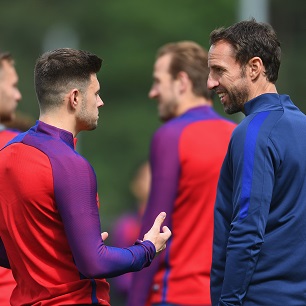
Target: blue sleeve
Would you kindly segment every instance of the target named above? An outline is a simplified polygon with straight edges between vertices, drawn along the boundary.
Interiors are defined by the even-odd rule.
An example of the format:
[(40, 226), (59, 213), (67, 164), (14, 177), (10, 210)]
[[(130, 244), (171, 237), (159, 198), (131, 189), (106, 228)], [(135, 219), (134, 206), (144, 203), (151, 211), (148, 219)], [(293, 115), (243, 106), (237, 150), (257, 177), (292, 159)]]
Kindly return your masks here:
[(149, 265), (155, 256), (155, 246), (149, 241), (142, 242), (127, 248), (116, 248), (105, 245), (101, 237), (101, 229), (99, 213), (97, 202), (97, 186), (96, 177), (93, 168), (85, 159), (78, 155), (69, 157), (69, 164), (66, 157), (61, 164), (57, 159), (51, 161), (53, 172), (56, 203), (64, 225), (65, 231), (77, 268), (85, 277), (92, 278), (104, 278), (117, 276), (128, 272), (137, 271)]
[[(152, 177), (149, 200), (146, 208), (142, 222), (141, 237), (147, 232), (150, 226), (159, 212), (164, 211), (168, 214), (163, 225), (167, 225), (171, 230), (171, 216), (178, 190), (178, 184), (180, 169), (178, 146), (179, 138), (180, 134), (175, 125), (168, 124), (161, 127), (155, 134), (152, 140), (150, 154), (150, 161)], [(129, 295), (128, 306), (144, 306), (148, 297), (153, 281), (154, 276), (164, 255), (160, 254), (154, 261), (150, 267), (142, 271), (135, 273), (132, 278), (132, 289)]]
[[(242, 305), (259, 256), (262, 245), (264, 241), (264, 236), (269, 213), (273, 190), (275, 169), (280, 163), (277, 152), (265, 133), (259, 131), (266, 114), (263, 113), (253, 118), (249, 124), (244, 135), (239, 134), (239, 128), (234, 133), (230, 148), (221, 172), (215, 209), (215, 219), (213, 261), (211, 277), (211, 292), (213, 305)], [(241, 151), (243, 147), (243, 155)]]

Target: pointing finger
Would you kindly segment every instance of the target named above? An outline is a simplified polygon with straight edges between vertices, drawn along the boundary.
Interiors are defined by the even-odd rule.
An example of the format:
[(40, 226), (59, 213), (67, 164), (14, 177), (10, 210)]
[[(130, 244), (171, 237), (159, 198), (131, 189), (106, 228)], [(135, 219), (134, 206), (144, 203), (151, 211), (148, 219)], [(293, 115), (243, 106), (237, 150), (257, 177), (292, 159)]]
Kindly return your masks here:
[(165, 212), (161, 212), (156, 218), (153, 225), (153, 228), (158, 230), (159, 231), (161, 226), (164, 221), (166, 217), (166, 213)]

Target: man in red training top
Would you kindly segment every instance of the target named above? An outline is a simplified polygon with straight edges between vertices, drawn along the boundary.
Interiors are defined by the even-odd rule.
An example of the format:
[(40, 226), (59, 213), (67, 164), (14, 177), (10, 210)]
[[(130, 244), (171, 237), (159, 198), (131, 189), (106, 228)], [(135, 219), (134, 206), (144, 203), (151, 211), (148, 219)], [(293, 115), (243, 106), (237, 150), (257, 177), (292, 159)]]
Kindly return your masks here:
[[(17, 107), (18, 103), (21, 98), (21, 94), (17, 86), (18, 84), (18, 76), (14, 65), (14, 61), (12, 55), (7, 52), (0, 52), (0, 149), (10, 140), (18, 134), (18, 131), (6, 128), (3, 123), (10, 121), (15, 118), (15, 111)], [(11, 294), (16, 284), (11, 271), (12, 270), (0, 267), (0, 305), (5, 306), (10, 305), (10, 300)]]
[(165, 122), (154, 134), (151, 145), (150, 158), (152, 177), (149, 199), (143, 220), (141, 234), (146, 232), (156, 213), (162, 209), (168, 216), (166, 222), (173, 234), (164, 253), (153, 263), (149, 269), (134, 274), (128, 306), (160, 305), (210, 305), (210, 272), (212, 257), (213, 219), (213, 211), (219, 174), (232, 132), (236, 125), (217, 114), (213, 109), (212, 94), (207, 88), (208, 69), (207, 58), (207, 52), (195, 42), (183, 41), (164, 45), (158, 51), (153, 76), (153, 84), (148, 96), (158, 101), (159, 118)]
[(106, 246), (103, 240), (107, 237), (107, 233), (100, 234), (101, 229), (98, 206), (97, 185), (95, 173), (89, 162), (74, 150), (75, 136), (81, 131), (96, 129), (99, 116), (99, 108), (104, 104), (99, 95), (100, 89), (97, 73), (101, 67), (102, 60), (94, 54), (80, 50), (64, 48), (48, 52), (38, 58), (35, 68), (35, 87), (40, 109), (40, 116), (34, 127), (14, 138), (0, 152), (0, 243), (0, 264), (11, 268), (17, 283), (11, 298), (11, 305), (110, 305), (109, 296), (109, 285), (105, 278), (111, 277), (138, 270), (150, 265), (155, 255), (165, 248), (165, 244), (172, 232), (164, 225), (162, 234), (160, 228), (166, 214), (163, 212), (159, 213), (152, 227), (144, 236), (143, 240), (138, 240), (133, 246), (126, 248), (118, 248)]

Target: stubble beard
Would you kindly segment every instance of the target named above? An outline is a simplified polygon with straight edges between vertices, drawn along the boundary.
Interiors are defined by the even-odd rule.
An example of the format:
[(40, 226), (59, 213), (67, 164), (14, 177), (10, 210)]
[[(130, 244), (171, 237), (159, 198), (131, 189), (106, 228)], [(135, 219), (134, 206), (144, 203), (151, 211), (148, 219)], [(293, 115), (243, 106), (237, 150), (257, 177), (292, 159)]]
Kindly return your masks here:
[[(225, 113), (230, 114), (234, 114), (243, 111), (244, 105), (249, 99), (249, 90), (248, 86), (246, 82), (241, 82), (243, 83), (239, 87), (232, 87), (229, 92), (228, 90), (227, 92), (229, 103), (226, 105), (224, 105), (224, 109)], [(244, 77), (243, 73), (241, 77)]]
[(248, 101), (248, 97), (249, 95), (247, 90), (242, 91), (244, 92), (234, 92), (228, 93), (229, 101), (228, 105), (224, 105), (224, 109), (225, 113), (230, 114), (230, 115), (233, 114), (240, 112), (243, 110), (244, 103)]
[(98, 118), (93, 118), (92, 113), (91, 115), (87, 108), (87, 101), (85, 100), (83, 100), (82, 105), (79, 116), (79, 120), (82, 122), (83, 130), (87, 130), (89, 131), (94, 130), (97, 128), (98, 124)]
[(163, 104), (159, 104), (158, 110), (159, 112), (159, 118), (162, 122), (166, 122), (176, 117), (176, 111), (178, 106), (176, 102), (176, 101), (173, 100), (166, 103), (164, 102)]

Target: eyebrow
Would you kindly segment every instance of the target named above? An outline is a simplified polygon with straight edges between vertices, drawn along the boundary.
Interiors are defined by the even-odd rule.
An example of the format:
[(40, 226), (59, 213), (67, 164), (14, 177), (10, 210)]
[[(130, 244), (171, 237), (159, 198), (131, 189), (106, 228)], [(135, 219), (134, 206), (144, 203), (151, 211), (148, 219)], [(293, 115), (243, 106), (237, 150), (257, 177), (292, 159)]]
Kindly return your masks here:
[(214, 64), (216, 65), (211, 65), (210, 64), (209, 69), (213, 68), (214, 69), (219, 69), (223, 71), (227, 70), (223, 67), (219, 65)]

